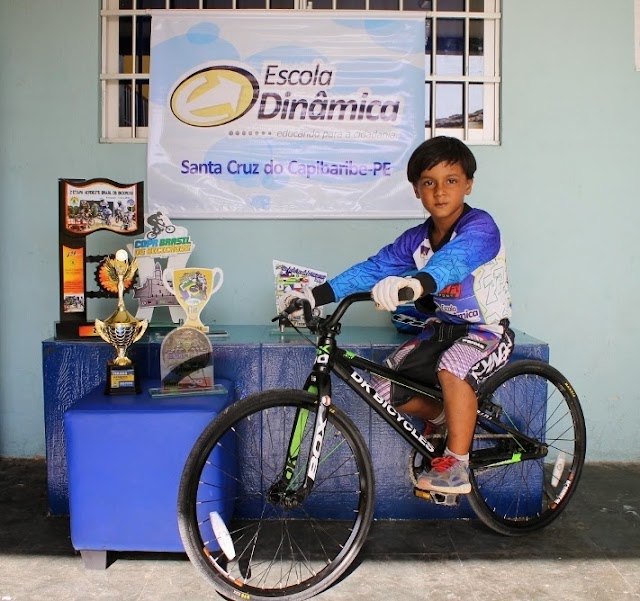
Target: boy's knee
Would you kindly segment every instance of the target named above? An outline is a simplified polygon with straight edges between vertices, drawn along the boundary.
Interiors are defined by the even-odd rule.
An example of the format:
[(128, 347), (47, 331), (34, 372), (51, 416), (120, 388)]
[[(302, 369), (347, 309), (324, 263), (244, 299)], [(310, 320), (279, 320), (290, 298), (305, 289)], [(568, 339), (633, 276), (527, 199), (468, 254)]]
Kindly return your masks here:
[(437, 374), (442, 389), (445, 394), (449, 391), (454, 391), (457, 393), (473, 393), (475, 396), (475, 391), (471, 385), (466, 380), (460, 379), (460, 377), (446, 370), (440, 369)]
[(450, 372), (445, 369), (441, 369), (437, 372), (437, 376), (440, 383), (443, 387), (446, 384), (452, 385), (456, 385), (458, 383), (466, 383), (457, 376)]

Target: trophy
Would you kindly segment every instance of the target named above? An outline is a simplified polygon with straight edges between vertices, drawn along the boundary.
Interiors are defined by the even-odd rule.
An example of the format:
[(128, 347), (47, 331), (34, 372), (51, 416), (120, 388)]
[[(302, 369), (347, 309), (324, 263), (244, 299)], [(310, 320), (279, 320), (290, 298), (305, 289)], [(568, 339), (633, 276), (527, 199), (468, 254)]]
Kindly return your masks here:
[(224, 391), (224, 386), (214, 384), (213, 371), (213, 352), (211, 342), (208, 335), (209, 329), (200, 319), (200, 314), (211, 297), (223, 284), (223, 271), (219, 268), (167, 268), (162, 273), (163, 284), (176, 298), (186, 314), (186, 321), (164, 337), (160, 350), (161, 388), (150, 391), (153, 396), (160, 394), (190, 394), (215, 393)]
[(106, 274), (111, 283), (117, 284), (118, 298), (117, 309), (107, 318), (103, 321), (95, 319), (95, 329), (101, 338), (115, 347), (117, 354), (116, 358), (107, 363), (107, 380), (105, 394), (128, 394), (140, 392), (140, 385), (136, 372), (136, 368), (131, 359), (126, 356), (127, 349), (141, 338), (148, 326), (148, 320), (138, 320), (127, 311), (124, 302), (124, 282), (134, 277), (137, 267), (137, 263), (135, 259), (129, 263), (127, 251), (120, 249), (115, 253), (115, 259), (108, 258), (105, 260)]
[[(186, 322), (180, 327), (192, 327), (200, 330), (205, 333), (209, 331), (208, 327), (204, 325), (200, 319), (200, 314), (211, 297), (221, 286), (223, 282), (223, 271), (219, 268), (193, 268), (165, 269), (162, 274), (163, 283), (170, 292), (174, 294), (186, 314)], [(168, 282), (172, 279), (172, 285)]]

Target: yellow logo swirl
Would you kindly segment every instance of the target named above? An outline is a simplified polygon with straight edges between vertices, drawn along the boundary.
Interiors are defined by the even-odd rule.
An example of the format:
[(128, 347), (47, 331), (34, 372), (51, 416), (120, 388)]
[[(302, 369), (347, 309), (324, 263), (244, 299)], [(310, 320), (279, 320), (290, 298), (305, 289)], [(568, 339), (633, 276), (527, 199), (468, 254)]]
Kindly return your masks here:
[(201, 70), (189, 76), (178, 84), (171, 96), (170, 105), (173, 114), (185, 124), (197, 127), (215, 127), (231, 122), (241, 117), (250, 110), (258, 98), (259, 86), (255, 76), (242, 68), (227, 66), (217, 66)]

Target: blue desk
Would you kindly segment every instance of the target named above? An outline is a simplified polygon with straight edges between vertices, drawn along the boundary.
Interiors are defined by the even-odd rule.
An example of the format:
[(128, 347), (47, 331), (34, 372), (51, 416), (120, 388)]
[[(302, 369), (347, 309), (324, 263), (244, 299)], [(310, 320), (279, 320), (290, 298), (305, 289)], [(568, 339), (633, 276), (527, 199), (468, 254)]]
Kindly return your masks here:
[[(52, 515), (69, 513), (68, 497), (67, 458), (63, 419), (64, 413), (94, 388), (104, 384), (106, 362), (113, 357), (113, 348), (102, 340), (70, 341), (48, 339), (42, 342), (43, 359), (44, 403), (49, 508)], [(314, 349), (295, 333), (279, 336), (272, 325), (262, 326), (217, 326), (229, 332), (229, 337), (213, 340), (215, 377), (234, 381), (234, 397), (239, 398), (266, 389), (277, 387), (301, 387), (314, 359)], [(431, 505), (413, 497), (408, 474), (408, 454), (403, 442), (393, 435), (390, 429), (341, 382), (337, 382), (333, 396), (343, 409), (356, 420), (370, 446), (374, 461), (377, 490), (376, 518), (445, 517), (448, 510)], [(390, 327), (345, 327), (340, 338), (341, 346), (377, 361), (408, 338)], [(130, 355), (139, 365), (143, 377), (158, 378), (160, 342), (144, 339), (132, 347)], [(548, 361), (548, 344), (517, 331), (513, 359), (532, 358)], [(456, 516), (465, 516), (467, 511), (463, 506)]]
[[(190, 450), (204, 429), (233, 399), (231, 382), (219, 380), (227, 392), (189, 396), (151, 397), (145, 385), (140, 395), (106, 396), (101, 387), (93, 390), (68, 409), (64, 415), (67, 452), (71, 538), (74, 548), (80, 551), (87, 567), (105, 569), (108, 551), (184, 551), (178, 529), (176, 506), (181, 474)], [(232, 489), (236, 482), (226, 481), (234, 470), (230, 468), (209, 477), (222, 488)], [(220, 504), (220, 508), (210, 505), (226, 519), (233, 508)]]

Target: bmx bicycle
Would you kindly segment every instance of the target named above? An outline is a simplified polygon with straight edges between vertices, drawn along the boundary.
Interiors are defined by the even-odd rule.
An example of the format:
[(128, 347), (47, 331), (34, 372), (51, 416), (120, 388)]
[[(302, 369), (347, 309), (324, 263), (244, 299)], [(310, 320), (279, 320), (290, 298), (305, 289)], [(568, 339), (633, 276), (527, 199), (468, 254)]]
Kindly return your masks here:
[[(181, 538), (191, 562), (224, 598), (304, 600), (324, 591), (349, 573), (368, 534), (374, 512), (374, 474), (369, 450), (355, 422), (340, 407), (340, 398), (332, 395), (332, 375), (343, 381), (410, 446), (409, 470), (413, 481), (445, 449), (443, 435), (427, 436), (376, 392), (363, 373), (375, 374), (430, 398), (442, 399), (441, 391), (402, 377), (382, 364), (373, 362), (337, 345), (343, 315), (353, 303), (372, 299), (369, 293), (355, 293), (342, 300), (332, 315), (313, 318), (307, 301), (297, 299), (287, 312), (302, 307), (309, 330), (317, 335), (315, 360), (303, 389), (268, 390), (237, 401), (217, 416), (197, 440), (186, 462), (179, 489), (178, 519)], [(586, 442), (584, 417), (575, 390), (560, 372), (540, 360), (520, 360), (511, 362), (484, 382), (478, 393), (477, 423), (470, 454), (471, 508), (485, 525), (503, 535), (518, 536), (546, 527), (561, 514), (575, 492), (584, 465)], [(437, 503), (456, 504), (458, 497), (415, 490), (418, 495)]]

